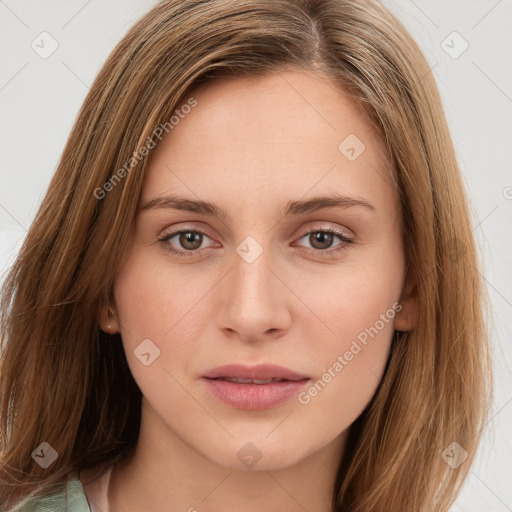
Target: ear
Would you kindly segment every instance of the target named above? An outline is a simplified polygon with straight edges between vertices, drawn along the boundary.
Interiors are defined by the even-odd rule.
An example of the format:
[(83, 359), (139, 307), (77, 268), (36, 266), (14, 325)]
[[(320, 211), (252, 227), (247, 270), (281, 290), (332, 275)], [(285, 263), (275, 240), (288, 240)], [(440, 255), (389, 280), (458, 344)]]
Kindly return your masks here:
[(401, 296), (398, 302), (402, 305), (402, 309), (395, 315), (395, 330), (405, 332), (412, 330), (417, 327), (419, 316), (419, 306), (417, 286), (415, 277), (410, 269), (407, 269)]
[(120, 325), (118, 319), (118, 315), (116, 311), (115, 306), (102, 306), (99, 316), (99, 325), (101, 329), (105, 332), (109, 334), (114, 334), (120, 331)]

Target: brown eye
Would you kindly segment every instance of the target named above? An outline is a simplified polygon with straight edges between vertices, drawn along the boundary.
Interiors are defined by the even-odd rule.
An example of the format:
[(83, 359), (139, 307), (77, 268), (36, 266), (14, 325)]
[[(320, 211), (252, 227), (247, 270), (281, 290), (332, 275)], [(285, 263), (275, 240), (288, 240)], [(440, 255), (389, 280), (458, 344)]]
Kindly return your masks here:
[[(305, 247), (316, 254), (324, 256), (330, 256), (342, 251), (349, 245), (355, 243), (355, 238), (353, 238), (340, 231), (330, 228), (308, 231), (302, 235), (301, 240), (306, 239), (310, 247)], [(339, 243), (335, 243), (337, 238)]]
[(159, 240), (163, 245), (165, 250), (174, 254), (181, 256), (193, 256), (203, 249), (202, 247), (204, 240), (210, 238), (207, 234), (197, 230), (184, 230), (180, 230), (165, 234)]
[(325, 250), (329, 248), (332, 244), (334, 239), (334, 235), (332, 233), (323, 231), (318, 231), (316, 232), (312, 232), (309, 236), (309, 240), (313, 248), (320, 250)]
[(178, 240), (180, 245), (185, 249), (191, 250), (195, 250), (199, 248), (202, 243), (202, 239), (203, 235), (201, 233), (192, 231), (184, 232), (179, 233), (179, 238)]

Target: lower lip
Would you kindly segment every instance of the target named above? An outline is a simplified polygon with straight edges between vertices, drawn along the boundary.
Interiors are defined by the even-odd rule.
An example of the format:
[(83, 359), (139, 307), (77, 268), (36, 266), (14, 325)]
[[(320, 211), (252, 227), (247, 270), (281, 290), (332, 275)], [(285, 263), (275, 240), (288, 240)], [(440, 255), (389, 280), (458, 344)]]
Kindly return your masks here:
[(267, 409), (282, 403), (288, 400), (299, 393), (302, 388), (306, 385), (309, 379), (305, 379), (298, 381), (278, 381), (267, 384), (241, 384), (219, 379), (203, 378), (210, 392), (225, 403), (236, 408), (250, 410), (258, 410)]

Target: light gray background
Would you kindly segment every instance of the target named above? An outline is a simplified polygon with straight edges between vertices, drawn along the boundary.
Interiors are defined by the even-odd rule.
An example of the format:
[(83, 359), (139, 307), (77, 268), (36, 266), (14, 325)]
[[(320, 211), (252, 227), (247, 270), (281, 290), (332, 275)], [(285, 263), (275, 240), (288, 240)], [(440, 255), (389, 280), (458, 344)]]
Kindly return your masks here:
[[(473, 207), (473, 225), (485, 264), (484, 275), (493, 305), (494, 323), (491, 329), (495, 369), (496, 394), (491, 416), (479, 454), (453, 512), (512, 512), (512, 348), (512, 246), (511, 242), (512, 196), (512, 0), (390, 0), (385, 2), (405, 23), (424, 51), (440, 88), (467, 188)], [(80, 106), (96, 74), (114, 46), (136, 19), (153, 6), (155, 0), (0, 0), (0, 153), (0, 279), (13, 260), (48, 186)], [(45, 60), (30, 47), (33, 41), (43, 50), (40, 33), (46, 31), (59, 43), (56, 51)], [(464, 44), (455, 31), (470, 45), (459, 57), (453, 59), (445, 50), (458, 53)], [(45, 39), (44, 47), (49, 50), (51, 40)]]

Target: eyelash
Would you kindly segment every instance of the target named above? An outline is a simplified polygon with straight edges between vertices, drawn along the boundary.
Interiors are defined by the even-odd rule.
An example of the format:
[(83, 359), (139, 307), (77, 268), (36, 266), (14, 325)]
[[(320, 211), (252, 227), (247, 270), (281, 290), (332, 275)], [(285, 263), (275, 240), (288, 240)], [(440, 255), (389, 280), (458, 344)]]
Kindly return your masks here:
[[(317, 229), (306, 232), (299, 238), (299, 240), (313, 233), (328, 233), (338, 236), (342, 243), (334, 249), (308, 249), (319, 255), (328, 257), (334, 254), (340, 253), (345, 250), (347, 245), (355, 243), (355, 239), (349, 237), (343, 233), (332, 228), (328, 228), (324, 229)], [(177, 231), (166, 233), (160, 238), (158, 239), (162, 244), (166, 245), (165, 250), (180, 257), (191, 257), (196, 255), (203, 249), (197, 249), (193, 251), (179, 251), (174, 249), (166, 243), (177, 235), (184, 233), (192, 233), (204, 235), (209, 238), (205, 232), (195, 229), (182, 229)]]

